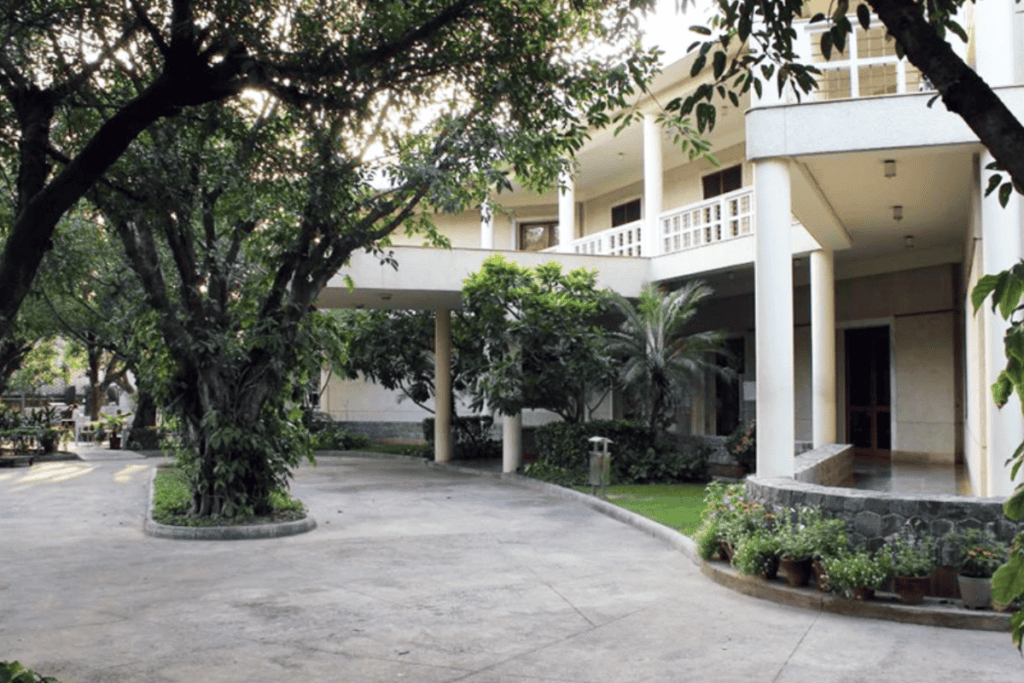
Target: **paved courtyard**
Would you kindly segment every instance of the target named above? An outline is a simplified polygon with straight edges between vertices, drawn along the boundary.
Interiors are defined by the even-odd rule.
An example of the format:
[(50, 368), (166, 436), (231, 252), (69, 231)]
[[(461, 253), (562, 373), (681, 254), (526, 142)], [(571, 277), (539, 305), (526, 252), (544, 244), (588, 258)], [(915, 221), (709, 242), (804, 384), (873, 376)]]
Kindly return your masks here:
[(65, 683), (110, 681), (119, 683), (332, 681), (609, 682), (948, 682), (1024, 681), (1024, 664), (1006, 634), (950, 630), (822, 614), (780, 606), (736, 594), (704, 578), (686, 556), (628, 526), (561, 497), (496, 478), (433, 467), (403, 459), (329, 456), (299, 470), (293, 488), (320, 524), (312, 533), (288, 538), (251, 541), (178, 541), (150, 538), (141, 533), (147, 487), (156, 459), (97, 453), (88, 460), (0, 470), (0, 659), (17, 659)]

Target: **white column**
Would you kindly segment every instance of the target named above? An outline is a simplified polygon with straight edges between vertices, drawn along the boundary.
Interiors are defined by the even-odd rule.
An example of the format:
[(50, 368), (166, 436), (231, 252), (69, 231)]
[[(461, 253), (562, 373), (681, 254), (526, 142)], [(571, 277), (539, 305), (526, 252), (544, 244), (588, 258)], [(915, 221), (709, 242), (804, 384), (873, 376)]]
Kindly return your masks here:
[(493, 210), (488, 202), (484, 201), (480, 206), (481, 221), (480, 232), (480, 248), (491, 250), (494, 248), (494, 223)]
[(992, 87), (1011, 85), (1015, 83), (1017, 46), (1014, 40), (1014, 0), (980, 0), (975, 4), (976, 60), (976, 71)]
[(560, 186), (558, 197), (558, 244), (556, 250), (563, 253), (572, 253), (572, 243), (575, 238), (575, 192), (574, 179), (567, 173), (563, 173), (560, 177)]
[(789, 162), (784, 159), (769, 159), (755, 163), (755, 248), (756, 363), (757, 475), (763, 477), (792, 477), (794, 473), (795, 427), (794, 350), (791, 227), (791, 196)]
[(644, 182), (642, 256), (651, 257), (659, 253), (659, 235), (660, 231), (659, 220), (663, 204), (663, 165), (661, 139), (661, 129), (654, 114), (645, 114), (643, 118), (643, 162)]
[(450, 436), (451, 432), (451, 412), (452, 396), (450, 366), (451, 344), (450, 309), (436, 309), (435, 328), (435, 410), (434, 437), (436, 462), (448, 462), (451, 458), (452, 453)]
[(503, 457), (502, 470), (505, 473), (515, 472), (521, 463), (522, 443), (522, 414), (518, 413), (513, 416), (503, 416), (503, 446), (502, 453)]
[[(982, 238), (983, 246), (983, 273), (994, 274), (1014, 266), (1024, 254), (1021, 233), (1022, 220), (1020, 195), (1013, 193), (1006, 207), (1001, 207), (996, 192), (981, 199)], [(1024, 421), (1019, 400), (1014, 393), (1000, 410), (990, 403), (986, 412), (987, 482), (983, 482), (984, 490), (978, 493), (985, 496), (1008, 496), (1014, 488), (1009, 476), (1010, 470), (1004, 464), (1024, 438)], [(1006, 364), (1004, 337), (1008, 324), (992, 309), (988, 298), (982, 309), (984, 331), (985, 387), (991, 387)], [(994, 159), (986, 152), (981, 155), (980, 165), (982, 169)], [(981, 176), (981, 193), (987, 185), (988, 173), (983, 170)], [(991, 401), (991, 394), (985, 391), (986, 400)]]
[(814, 448), (836, 442), (836, 386), (834, 281), (833, 252), (827, 249), (814, 251), (810, 255), (811, 334), (812, 366), (812, 440)]

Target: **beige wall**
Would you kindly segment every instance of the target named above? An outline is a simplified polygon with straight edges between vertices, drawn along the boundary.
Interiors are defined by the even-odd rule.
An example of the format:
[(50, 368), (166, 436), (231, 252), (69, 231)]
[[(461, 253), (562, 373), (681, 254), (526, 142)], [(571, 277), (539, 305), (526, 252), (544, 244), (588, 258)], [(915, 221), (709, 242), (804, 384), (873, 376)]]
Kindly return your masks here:
[[(438, 230), (450, 239), (453, 247), (466, 248), (478, 248), (480, 244), (480, 229), (481, 219), (479, 211), (473, 210), (455, 214), (440, 214), (433, 216)], [(396, 245), (423, 246), (425, 241), (423, 235), (417, 234), (410, 236), (400, 230), (392, 235), (392, 243)]]
[(892, 366), (895, 371), (895, 380), (893, 446), (894, 458), (898, 453), (914, 457), (926, 456), (931, 459), (953, 462), (956, 450), (956, 423), (959, 418), (955, 409), (954, 317), (952, 312), (897, 317), (893, 328), (894, 350)]

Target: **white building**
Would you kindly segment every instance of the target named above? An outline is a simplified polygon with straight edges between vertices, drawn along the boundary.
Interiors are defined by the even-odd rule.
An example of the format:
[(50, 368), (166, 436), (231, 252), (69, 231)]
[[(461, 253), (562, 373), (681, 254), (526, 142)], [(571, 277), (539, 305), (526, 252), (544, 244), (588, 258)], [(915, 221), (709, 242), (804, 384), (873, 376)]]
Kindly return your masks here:
[[(398, 272), (361, 256), (322, 294), (322, 305), (437, 309), (439, 355), (447, 349), (446, 312), (458, 306), (462, 280), (496, 250), (525, 265), (558, 258), (567, 268), (596, 267), (601, 283), (629, 297), (647, 282), (672, 284), (692, 277), (707, 280), (717, 294), (701, 315), (703, 327), (726, 330), (743, 357), (742, 382), (734, 390), (709, 382), (686, 427), (697, 433), (727, 433), (740, 414), (758, 417), (758, 470), (761, 475), (792, 475), (794, 442), (853, 443), (860, 452), (965, 464), (974, 495), (1006, 495), (1013, 489), (1004, 462), (1024, 436), (1024, 422), (1015, 399), (1000, 412), (992, 404), (988, 388), (1003, 365), (1003, 323), (986, 308), (974, 315), (967, 295), (979, 276), (1005, 269), (1022, 257), (1022, 205), (1016, 194), (1005, 209), (984, 193), (990, 156), (960, 118), (935, 102), (916, 69), (898, 58), (880, 23), (866, 31), (857, 29), (843, 58), (821, 63), (820, 92), (799, 102), (776, 98), (720, 107), (712, 141), (721, 167), (687, 160), (655, 122), (656, 104), (647, 101), (645, 121), (617, 136), (601, 130), (582, 152), (569, 191), (540, 196), (523, 191), (494, 197), (506, 212), (483, 218), (477, 211), (437, 219), (455, 247), (450, 252), (406, 244), (395, 248)], [(982, 0), (962, 19), (974, 41), (960, 51), (1013, 110), (1024, 115), (1024, 6), (1009, 0)], [(425, 415), (364, 384), (334, 381), (323, 406), (338, 420), (419, 420)], [(662, 102), (693, 87), (688, 58), (668, 67), (653, 86)], [(518, 423), (510, 418), (506, 425), (506, 468), (515, 467)], [(799, 26), (807, 54), (813, 54), (813, 28)], [(341, 280), (349, 274), (358, 288), (349, 293)], [(446, 439), (438, 440), (439, 458), (446, 458)]]

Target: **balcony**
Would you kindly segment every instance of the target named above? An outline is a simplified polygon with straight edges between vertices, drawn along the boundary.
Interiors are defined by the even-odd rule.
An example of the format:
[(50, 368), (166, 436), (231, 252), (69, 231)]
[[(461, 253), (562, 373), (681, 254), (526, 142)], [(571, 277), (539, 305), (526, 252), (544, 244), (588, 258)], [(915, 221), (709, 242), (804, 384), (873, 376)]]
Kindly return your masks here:
[[(573, 241), (571, 251), (577, 254), (609, 256), (660, 256), (684, 251), (739, 238), (754, 235), (754, 187), (745, 187), (717, 197), (663, 212), (658, 219), (659, 232), (655, 254), (643, 254), (642, 221), (637, 221), (589, 235)], [(556, 246), (548, 251), (558, 251)]]
[(906, 60), (897, 58), (895, 43), (877, 17), (872, 17), (871, 28), (864, 30), (853, 15), (849, 19), (856, 30), (848, 36), (848, 43), (843, 54), (833, 49), (830, 60), (826, 60), (821, 51), (821, 36), (828, 27), (823, 21), (813, 25), (806, 22), (794, 25), (798, 32), (797, 45), (799, 53), (812, 56), (810, 60), (822, 72), (818, 79), (818, 90), (805, 97), (806, 102), (912, 93), (933, 90), (932, 86), (919, 70)]

